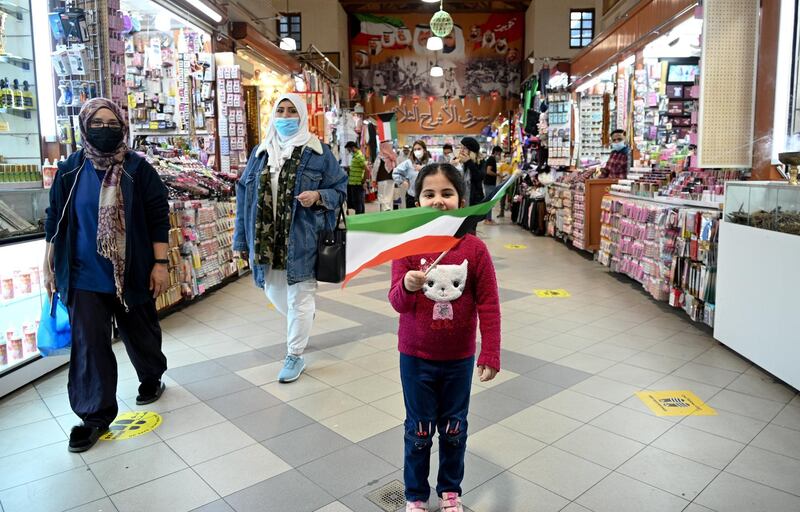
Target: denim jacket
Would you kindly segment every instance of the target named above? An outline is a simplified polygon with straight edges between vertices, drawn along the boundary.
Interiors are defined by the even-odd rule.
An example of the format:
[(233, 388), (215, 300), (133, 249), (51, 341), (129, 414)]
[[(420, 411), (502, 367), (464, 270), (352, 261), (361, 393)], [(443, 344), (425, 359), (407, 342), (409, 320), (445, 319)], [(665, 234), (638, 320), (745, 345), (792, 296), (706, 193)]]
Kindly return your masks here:
[[(320, 232), (334, 228), (337, 210), (345, 201), (348, 176), (340, 167), (330, 149), (313, 136), (302, 153), (297, 173), (294, 196), (306, 191), (319, 191), (321, 198), (322, 206), (303, 207), (295, 198), (292, 207), (292, 217), (289, 236), (287, 260), (287, 276), (289, 285), (314, 279), (317, 254), (317, 243)], [(261, 193), (259, 189), (260, 176), (262, 172), (269, 172), (266, 166), (268, 153), (256, 147), (251, 154), (245, 169), (237, 184), (236, 196), (237, 202), (233, 250), (248, 252), (250, 265), (256, 285), (263, 288), (268, 265), (255, 263), (255, 227), (258, 203)]]

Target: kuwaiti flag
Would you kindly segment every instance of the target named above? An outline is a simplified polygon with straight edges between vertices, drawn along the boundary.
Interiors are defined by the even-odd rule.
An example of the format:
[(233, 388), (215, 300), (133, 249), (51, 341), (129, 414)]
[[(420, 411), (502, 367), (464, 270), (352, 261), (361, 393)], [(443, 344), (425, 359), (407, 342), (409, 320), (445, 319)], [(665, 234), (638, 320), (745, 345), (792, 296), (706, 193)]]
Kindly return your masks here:
[(475, 230), (478, 224), (502, 197), (516, 180), (519, 173), (515, 173), (500, 186), (490, 200), (476, 205), (455, 210), (442, 211), (431, 208), (415, 208), (349, 216), (347, 218), (346, 270), (347, 274), (343, 286), (364, 269), (381, 265), (395, 259), (421, 254), (446, 251), (455, 246), (464, 235)]
[(398, 133), (397, 128), (396, 117), (395, 113), (376, 114), (376, 131), (380, 142), (396, 140)]

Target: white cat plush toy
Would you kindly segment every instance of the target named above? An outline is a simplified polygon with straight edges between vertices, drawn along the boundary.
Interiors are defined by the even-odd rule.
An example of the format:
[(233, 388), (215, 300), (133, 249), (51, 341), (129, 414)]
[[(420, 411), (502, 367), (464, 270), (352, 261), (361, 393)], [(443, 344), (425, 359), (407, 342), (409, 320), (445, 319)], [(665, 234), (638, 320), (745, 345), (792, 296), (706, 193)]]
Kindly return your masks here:
[[(435, 303), (433, 311), (433, 320), (453, 320), (453, 309), (451, 303), (461, 297), (465, 288), (468, 271), (468, 262), (466, 258), (460, 265), (438, 265), (428, 272), (423, 289), (424, 295)], [(427, 262), (423, 259), (421, 263), (424, 268)]]

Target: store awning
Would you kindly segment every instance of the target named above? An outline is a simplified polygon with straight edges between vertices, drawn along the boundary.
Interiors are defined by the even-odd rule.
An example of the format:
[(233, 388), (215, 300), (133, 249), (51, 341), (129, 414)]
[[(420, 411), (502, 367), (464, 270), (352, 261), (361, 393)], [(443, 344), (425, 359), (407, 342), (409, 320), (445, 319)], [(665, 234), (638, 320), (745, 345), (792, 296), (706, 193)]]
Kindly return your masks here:
[(300, 73), (302, 69), (301, 63), (296, 59), (281, 49), (265, 37), (251, 25), (245, 22), (232, 22), (230, 31), (231, 37), (236, 41), (237, 45), (243, 46), (255, 53), (268, 60), (286, 73)]

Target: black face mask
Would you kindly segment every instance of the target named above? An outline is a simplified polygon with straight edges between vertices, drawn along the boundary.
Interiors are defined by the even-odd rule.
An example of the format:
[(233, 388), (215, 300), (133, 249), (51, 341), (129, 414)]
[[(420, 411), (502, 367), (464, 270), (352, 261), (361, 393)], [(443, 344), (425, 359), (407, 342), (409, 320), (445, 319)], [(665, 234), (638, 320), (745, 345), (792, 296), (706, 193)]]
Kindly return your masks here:
[(105, 153), (110, 153), (115, 151), (123, 139), (123, 130), (106, 127), (102, 127), (98, 128), (87, 128), (87, 138), (89, 143), (99, 151)]

